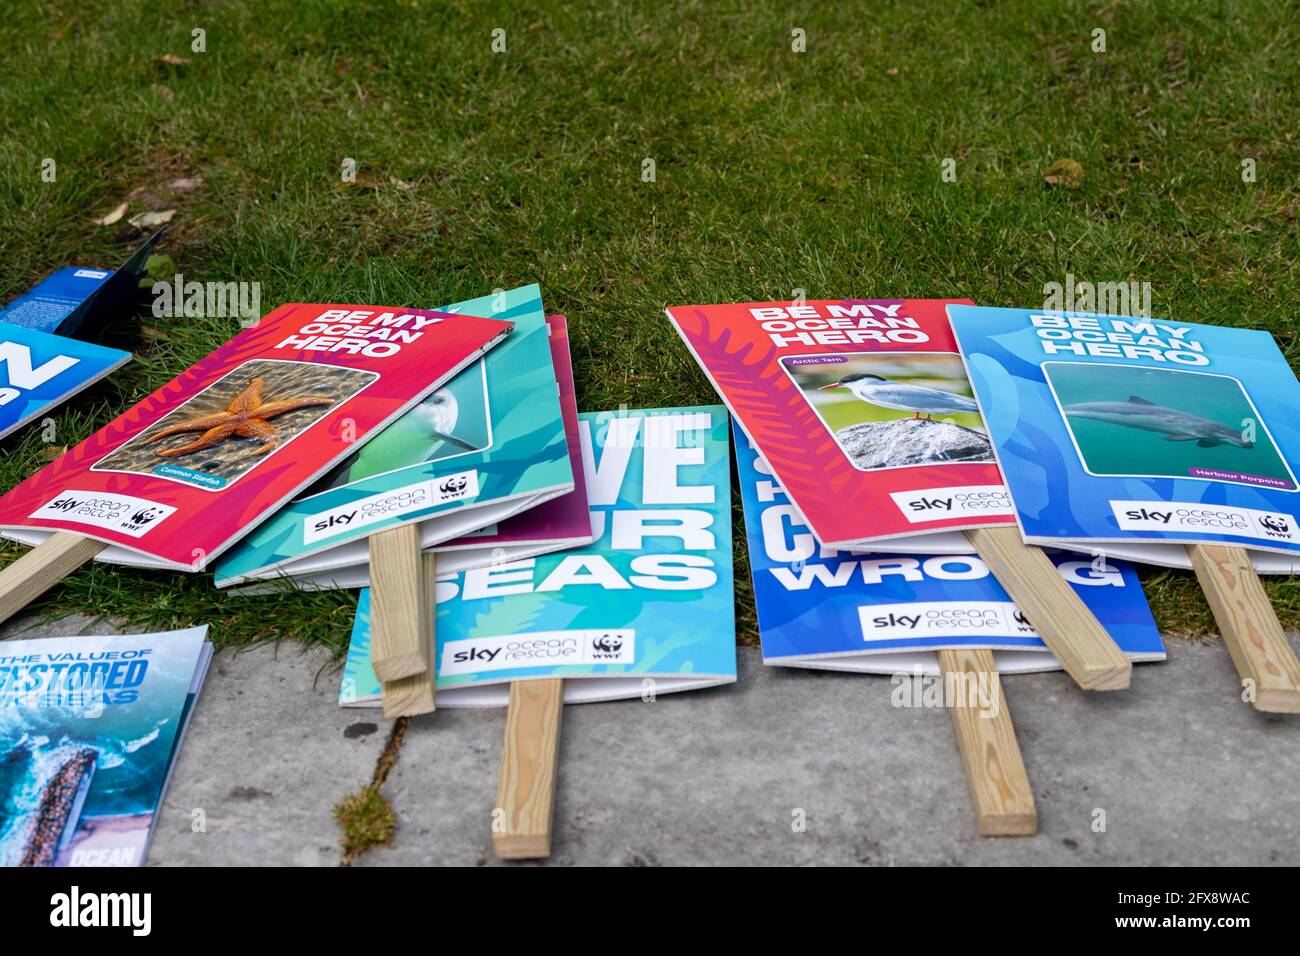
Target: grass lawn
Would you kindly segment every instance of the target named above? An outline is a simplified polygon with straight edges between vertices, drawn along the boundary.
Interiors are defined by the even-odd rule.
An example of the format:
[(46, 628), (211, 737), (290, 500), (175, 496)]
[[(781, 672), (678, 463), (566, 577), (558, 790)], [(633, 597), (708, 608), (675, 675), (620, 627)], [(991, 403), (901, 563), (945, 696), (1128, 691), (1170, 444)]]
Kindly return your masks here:
[[(94, 221), (127, 200), (131, 211), (177, 209), (165, 250), (188, 280), (260, 282), (263, 312), (284, 301), (366, 302), (428, 307), (538, 280), (550, 309), (570, 316), (580, 408), (711, 403), (715, 396), (662, 315), (664, 305), (808, 297), (967, 296), (988, 305), (1040, 306), (1048, 281), (1149, 281), (1155, 315), (1270, 329), (1293, 362), (1299, 362), (1300, 36), (1294, 3), (894, 3), (789, 6), (759, 1), (629, 5), (581, 12), (551, 4), (392, 2), (52, 3), (11, 0), (1, 21), (0, 300), (6, 301), (63, 264), (115, 265), (144, 234), (123, 221), (104, 227)], [(351, 592), (246, 599), (217, 594), (208, 577), (89, 567), (39, 602), (50, 613), (90, 610), (154, 628), (208, 622), (223, 645), (287, 636), (345, 648), (355, 600)], [(146, 318), (135, 363), (58, 412), (56, 444), (71, 445), (233, 334), (236, 321)], [(1190, 574), (1151, 571), (1145, 578), (1163, 628), (1194, 635), (1213, 624)], [(8, 488), (48, 459), (35, 425), (7, 439), (0, 455), (0, 486)], [(1267, 582), (1285, 624), (1300, 627), (1300, 589), (1290, 580)], [(757, 640), (746, 565), (738, 549), (742, 641)], [(1043, 171), (1064, 157), (1082, 165), (1078, 188), (1046, 184)], [(41, 181), (44, 158), (57, 161), (57, 181)], [(793, 28), (804, 31), (807, 52), (791, 51)], [(357, 161), (355, 184), (340, 175), (346, 157)], [(1256, 182), (1242, 182), (1243, 159), (1255, 160)], [(205, 30), (206, 52), (191, 50), (193, 29)], [(1092, 52), (1094, 29), (1105, 30), (1106, 53)], [(956, 182), (942, 181), (944, 159), (955, 160)], [(506, 53), (491, 50), (496, 28), (505, 31)]]

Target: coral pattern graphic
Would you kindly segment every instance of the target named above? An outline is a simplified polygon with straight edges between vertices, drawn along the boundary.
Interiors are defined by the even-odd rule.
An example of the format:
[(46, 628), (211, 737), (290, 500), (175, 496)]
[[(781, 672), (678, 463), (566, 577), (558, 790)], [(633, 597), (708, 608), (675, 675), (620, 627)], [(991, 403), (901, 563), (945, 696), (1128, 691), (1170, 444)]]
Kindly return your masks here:
[[(0, 498), (0, 529), (26, 531), (19, 539), (32, 541), (31, 531), (70, 531), (127, 548), (179, 570), (199, 570), (310, 482), (501, 339), (513, 328), (510, 322), (422, 310), (352, 305), (289, 304), (279, 307)], [(315, 418), (292, 439), (292, 453), (258, 454), (257, 441), (241, 438), (222, 443), (255, 459), (234, 483), (188, 467), (187, 456), (162, 458), (155, 453), (164, 442), (186, 443), (182, 435), (152, 444), (141, 439), (174, 422), (168, 417), (229, 377), (228, 389), (204, 414), (226, 410), (253, 377), (264, 377), (265, 397), (275, 401), (353, 392), (361, 377), (378, 376), (357, 393), (333, 405), (294, 410), (274, 420), (283, 424), (292, 414)], [(305, 379), (290, 381), (282, 393), (268, 374), (232, 375), (250, 362), (306, 365)], [(147, 474), (102, 469), (120, 452), (158, 463)], [(166, 513), (143, 532), (125, 527), (131, 510), (151, 506)], [(363, 348), (337, 349), (339, 331), (350, 328), (359, 329)], [(341, 374), (348, 387), (327, 384)], [(289, 435), (277, 425), (282, 442)]]
[[(955, 359), (956, 349), (943, 309), (949, 300), (838, 300), (671, 307), (667, 313), (706, 374), (769, 464), (818, 539), (829, 545), (929, 532), (1015, 523), (1004, 510), (946, 516), (939, 512), (922, 524), (908, 518), (890, 495), (972, 486), (1000, 488), (1002, 480), (995, 463), (978, 453), (971, 456), (977, 460), (933, 461), (865, 469), (850, 456), (850, 435), (837, 436), (789, 372), (806, 360), (824, 373), (833, 357), (850, 366), (864, 354), (899, 361), (912, 352), (945, 353)], [(821, 317), (814, 322), (846, 331), (802, 332), (812, 321), (766, 320), (766, 316), (797, 309), (813, 309)], [(912, 419), (911, 411), (897, 417)]]

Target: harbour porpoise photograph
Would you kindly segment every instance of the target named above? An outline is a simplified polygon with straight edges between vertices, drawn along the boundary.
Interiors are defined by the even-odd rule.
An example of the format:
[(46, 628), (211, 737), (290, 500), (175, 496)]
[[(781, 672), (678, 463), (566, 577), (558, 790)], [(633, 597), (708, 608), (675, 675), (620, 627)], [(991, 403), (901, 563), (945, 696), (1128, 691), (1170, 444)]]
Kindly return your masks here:
[(1244, 484), (1296, 487), (1295, 480), (1241, 382), (1230, 376), (1178, 369), (1160, 370), (1127, 366), (1048, 362), (1043, 365), (1084, 466), (1095, 475), (1180, 478), (1201, 476), (1207, 472), (1230, 476)]

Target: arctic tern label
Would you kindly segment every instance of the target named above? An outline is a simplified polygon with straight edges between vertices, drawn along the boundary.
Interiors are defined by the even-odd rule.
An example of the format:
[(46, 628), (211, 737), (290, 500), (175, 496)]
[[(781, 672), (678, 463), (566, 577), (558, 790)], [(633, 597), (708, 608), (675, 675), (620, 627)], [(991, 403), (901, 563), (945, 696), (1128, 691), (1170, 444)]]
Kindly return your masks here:
[(29, 517), (71, 521), (102, 529), (120, 532), (135, 538), (142, 537), (176, 511), (175, 507), (132, 496), (93, 491), (81, 491), (70, 489), (59, 494), (32, 513)]
[(913, 491), (893, 492), (890, 496), (910, 523), (920, 523), (954, 518), (987, 515), (1014, 515), (1013, 505), (1004, 485), (975, 485), (959, 487), (941, 487)]
[(475, 470), (435, 478), (383, 492), (310, 515), (303, 519), (303, 540), (306, 545), (363, 527), (453, 501), (471, 499), (479, 494), (479, 484)]
[(965, 639), (982, 635), (999, 636), (1039, 636), (1013, 602), (1005, 601), (938, 601), (867, 605), (858, 607), (864, 641), (870, 641), (952, 637)]
[(1221, 505), (1186, 502), (1111, 500), (1109, 504), (1120, 529), (1127, 531), (1166, 531), (1205, 534), (1227, 534), (1267, 541), (1300, 542), (1296, 519), (1292, 514)]
[(635, 659), (635, 631), (631, 629), (585, 629), (527, 633), (486, 638), (470, 638), (444, 642), (438, 674), (445, 677), (474, 673), (523, 668), (550, 668), (561, 665), (632, 664)]

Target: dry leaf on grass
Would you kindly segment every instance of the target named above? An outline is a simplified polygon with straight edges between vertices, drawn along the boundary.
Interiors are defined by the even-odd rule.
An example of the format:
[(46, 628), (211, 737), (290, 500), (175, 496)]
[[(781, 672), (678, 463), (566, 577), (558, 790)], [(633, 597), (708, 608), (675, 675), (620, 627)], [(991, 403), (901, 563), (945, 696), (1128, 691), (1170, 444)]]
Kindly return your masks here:
[(1072, 159), (1064, 158), (1052, 163), (1045, 171), (1043, 177), (1045, 182), (1050, 185), (1073, 189), (1081, 185), (1084, 178), (1084, 170), (1080, 163)]
[(189, 64), (190, 60), (175, 54), (167, 53), (156, 58), (156, 62), (171, 66), (184, 66)]
[(154, 212), (145, 212), (133, 217), (128, 221), (130, 225), (137, 228), (148, 228), (169, 223), (175, 214), (176, 209), (170, 209)]
[(128, 208), (128, 203), (124, 202), (118, 206), (104, 216), (95, 220), (95, 224), (104, 226), (111, 225), (121, 220)]
[(189, 192), (201, 185), (203, 181), (202, 177), (182, 177), (172, 180), (169, 184), (171, 189), (177, 192)]

